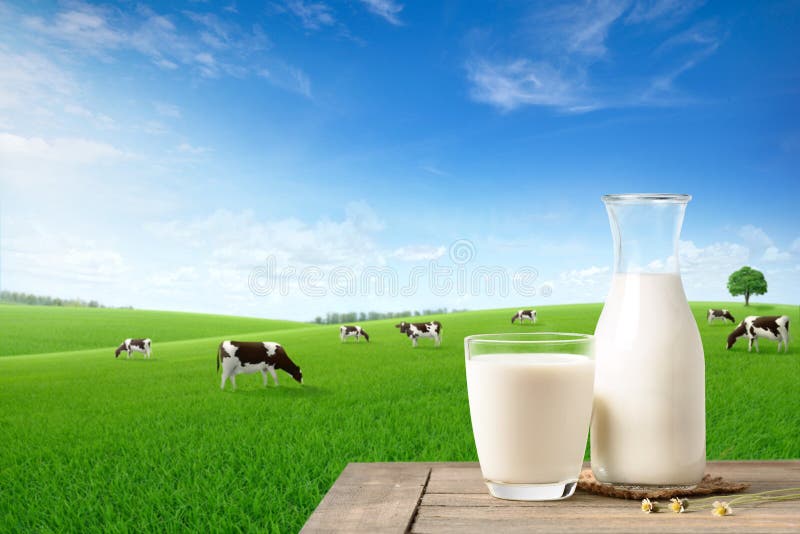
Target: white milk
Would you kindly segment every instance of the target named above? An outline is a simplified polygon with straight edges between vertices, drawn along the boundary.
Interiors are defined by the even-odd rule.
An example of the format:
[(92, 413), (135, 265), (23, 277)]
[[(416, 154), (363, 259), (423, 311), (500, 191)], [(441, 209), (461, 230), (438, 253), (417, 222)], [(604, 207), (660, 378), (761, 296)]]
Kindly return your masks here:
[(493, 354), (474, 357), (466, 361), (467, 382), (472, 423), (481, 469), (485, 479), (504, 483), (543, 484), (576, 480), (581, 468), (591, 415), (594, 362), (587, 357), (562, 354)]
[(594, 410), (591, 431), (591, 457), (593, 470), (599, 481), (635, 485), (691, 485), (701, 481), (705, 465), (705, 434), (704, 357), (698, 329), (687, 303), (680, 277), (676, 274), (615, 274), (610, 292), (596, 328), (596, 365)]

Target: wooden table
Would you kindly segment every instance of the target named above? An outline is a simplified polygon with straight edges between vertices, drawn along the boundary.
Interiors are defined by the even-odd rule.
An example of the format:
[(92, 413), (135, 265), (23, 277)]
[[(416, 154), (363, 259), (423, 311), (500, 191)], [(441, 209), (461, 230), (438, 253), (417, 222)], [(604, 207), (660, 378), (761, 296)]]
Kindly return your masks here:
[[(641, 513), (638, 501), (628, 501), (592, 495), (579, 490), (569, 500), (545, 502), (513, 502), (493, 498), (488, 494), (477, 463), (351, 463), (344, 470), (302, 529), (303, 533), (326, 532), (491, 532), (495, 534), (510, 532), (690, 532), (744, 532), (753, 533), (800, 532), (800, 501), (775, 502), (753, 507), (734, 507), (734, 515), (716, 518), (707, 510), (678, 514), (668, 511), (652, 514)], [(735, 462), (709, 462), (707, 471), (732, 481), (752, 483), (747, 493), (800, 486), (800, 461), (739, 461)]]

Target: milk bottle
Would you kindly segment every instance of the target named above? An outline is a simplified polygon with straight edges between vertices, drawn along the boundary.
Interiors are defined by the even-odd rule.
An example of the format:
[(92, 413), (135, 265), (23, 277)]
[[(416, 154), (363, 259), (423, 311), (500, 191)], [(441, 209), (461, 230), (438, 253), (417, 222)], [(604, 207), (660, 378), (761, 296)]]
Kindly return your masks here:
[(615, 271), (610, 291), (596, 328), (596, 365), (593, 418), (591, 428), (591, 463), (596, 478), (601, 482), (624, 486), (693, 486), (701, 480), (705, 466), (705, 390), (703, 349), (697, 326), (689, 308), (680, 277), (677, 246), (685, 208), (691, 197), (687, 195), (608, 195), (603, 197), (609, 216), (615, 247)]

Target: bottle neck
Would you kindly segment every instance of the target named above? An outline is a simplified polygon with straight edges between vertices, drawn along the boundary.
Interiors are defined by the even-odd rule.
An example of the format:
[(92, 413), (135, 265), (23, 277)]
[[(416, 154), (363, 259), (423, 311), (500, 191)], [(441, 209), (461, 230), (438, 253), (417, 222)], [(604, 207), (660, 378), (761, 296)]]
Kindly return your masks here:
[(678, 245), (686, 204), (682, 202), (653, 202), (619, 203), (606, 201), (606, 205), (614, 241), (615, 273), (636, 273), (679, 274)]

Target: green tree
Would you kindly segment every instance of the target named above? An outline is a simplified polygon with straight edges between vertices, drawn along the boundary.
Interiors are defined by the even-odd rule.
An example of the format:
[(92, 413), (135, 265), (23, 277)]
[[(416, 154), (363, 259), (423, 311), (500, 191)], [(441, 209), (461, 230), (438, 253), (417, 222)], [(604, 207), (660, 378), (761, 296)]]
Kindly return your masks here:
[(749, 300), (751, 295), (762, 295), (767, 293), (767, 283), (762, 272), (751, 268), (749, 266), (745, 266), (730, 275), (727, 286), (729, 291), (732, 296), (744, 295), (745, 299), (745, 306), (749, 306)]

